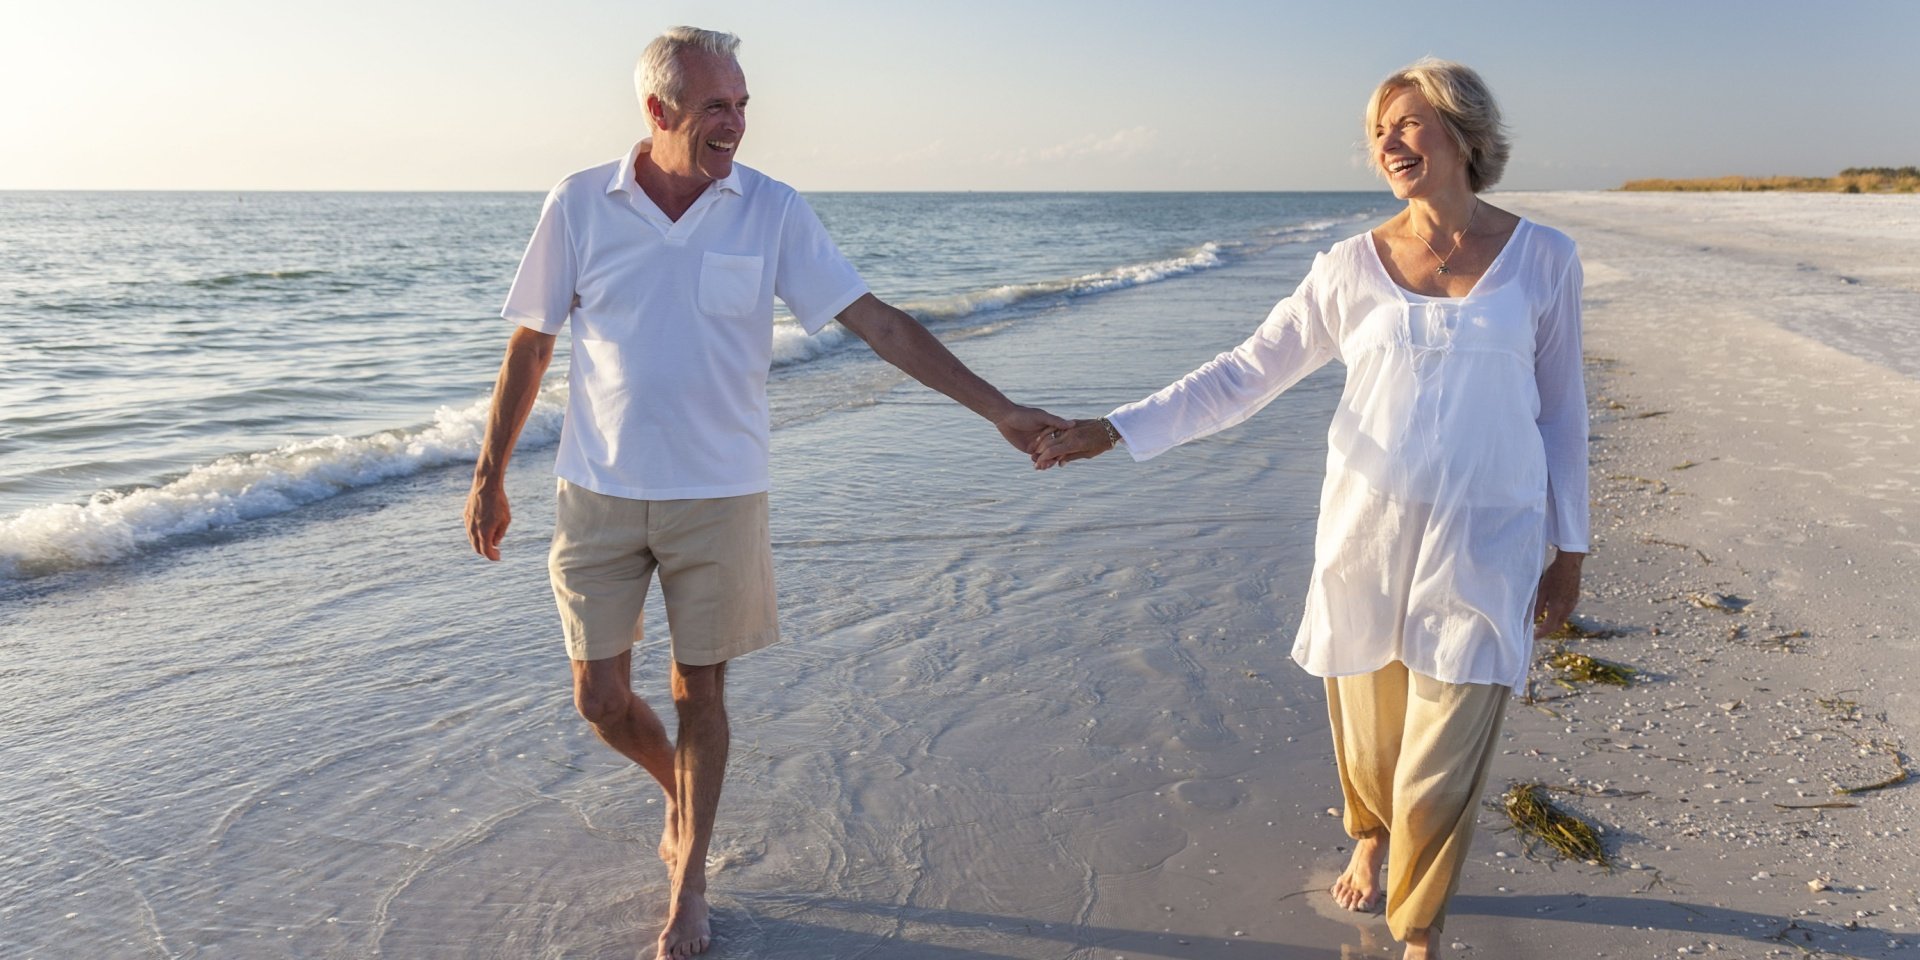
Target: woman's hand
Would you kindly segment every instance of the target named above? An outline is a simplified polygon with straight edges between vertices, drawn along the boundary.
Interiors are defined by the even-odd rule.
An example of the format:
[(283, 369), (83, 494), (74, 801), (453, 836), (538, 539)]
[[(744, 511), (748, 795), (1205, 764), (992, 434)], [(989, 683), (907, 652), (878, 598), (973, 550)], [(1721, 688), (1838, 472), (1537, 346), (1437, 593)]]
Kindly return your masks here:
[(1558, 552), (1541, 577), (1538, 586), (1534, 613), (1536, 622), (1535, 639), (1541, 639), (1559, 630), (1566, 624), (1578, 601), (1584, 553)]
[(1036, 469), (1043, 470), (1072, 461), (1091, 458), (1112, 449), (1116, 445), (1110, 438), (1106, 424), (1100, 419), (1077, 420), (1067, 429), (1050, 431), (1042, 437), (1033, 458)]

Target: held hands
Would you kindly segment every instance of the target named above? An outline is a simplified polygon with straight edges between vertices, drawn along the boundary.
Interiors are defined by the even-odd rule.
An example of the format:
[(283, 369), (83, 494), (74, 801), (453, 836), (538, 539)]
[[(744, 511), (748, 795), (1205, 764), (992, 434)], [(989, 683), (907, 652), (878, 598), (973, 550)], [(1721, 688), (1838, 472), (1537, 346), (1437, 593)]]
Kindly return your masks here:
[(1001, 435), (1014, 447), (1031, 456), (1037, 456), (1035, 451), (1037, 444), (1051, 432), (1063, 430), (1071, 426), (1072, 422), (1034, 407), (1017, 406), (994, 422)]
[(1113, 448), (1115, 444), (1110, 438), (1106, 425), (1100, 419), (1076, 420), (1065, 429), (1049, 431), (1040, 438), (1036, 448), (1030, 451), (1036, 469), (1044, 470), (1073, 461), (1092, 458)]

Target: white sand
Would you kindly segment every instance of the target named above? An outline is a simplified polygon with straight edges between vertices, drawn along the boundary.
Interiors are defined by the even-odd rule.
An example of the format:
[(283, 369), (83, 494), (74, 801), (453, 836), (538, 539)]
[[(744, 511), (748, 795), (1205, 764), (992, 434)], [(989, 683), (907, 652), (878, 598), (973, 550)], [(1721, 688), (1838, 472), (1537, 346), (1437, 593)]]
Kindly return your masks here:
[[(1719, 950), (1739, 956), (1800, 955), (1802, 948), (1881, 957), (1920, 942), (1920, 834), (1913, 830), (1914, 785), (1844, 798), (1832, 790), (1891, 777), (1920, 725), (1920, 695), (1913, 691), (1920, 599), (1912, 588), (1920, 558), (1920, 457), (1913, 444), (1920, 406), (1911, 347), (1920, 324), (1920, 198), (1606, 194), (1513, 194), (1495, 201), (1566, 230), (1580, 242), (1588, 274), (1587, 348), (1594, 406), (1595, 549), (1580, 621), (1624, 633), (1571, 647), (1642, 669), (1645, 681), (1628, 691), (1603, 688), (1508, 715), (1515, 750), (1495, 775), (1599, 790), (1649, 791), (1644, 797), (1568, 797), (1568, 803), (1609, 827), (1620, 859), (1639, 868), (1613, 873), (1496, 857), (1468, 866), (1466, 916), (1449, 932), (1487, 956), (1651, 956)], [(1696, 607), (1687, 597), (1719, 593), (1751, 602), (1737, 615)], [(1835, 801), (1858, 803), (1853, 809), (1780, 809)], [(1837, 331), (1826, 345), (1791, 331)], [(1790, 926), (1794, 947), (1763, 939)], [(1481, 844), (1511, 854), (1512, 839)]]

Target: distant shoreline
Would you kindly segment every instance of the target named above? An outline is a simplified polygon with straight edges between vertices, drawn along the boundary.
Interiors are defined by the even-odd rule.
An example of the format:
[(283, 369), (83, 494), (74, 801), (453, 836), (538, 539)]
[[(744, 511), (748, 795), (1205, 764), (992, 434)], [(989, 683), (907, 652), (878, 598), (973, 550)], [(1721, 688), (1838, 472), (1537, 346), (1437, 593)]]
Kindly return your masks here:
[(1860, 193), (1913, 193), (1920, 190), (1920, 166), (1900, 167), (1861, 167), (1844, 169), (1834, 177), (1773, 176), (1769, 177), (1733, 176), (1695, 179), (1676, 179), (1654, 178), (1628, 181), (1618, 189), (1625, 191), (1703, 192), (1708, 191), (1739, 192), (1763, 192), (1770, 191)]

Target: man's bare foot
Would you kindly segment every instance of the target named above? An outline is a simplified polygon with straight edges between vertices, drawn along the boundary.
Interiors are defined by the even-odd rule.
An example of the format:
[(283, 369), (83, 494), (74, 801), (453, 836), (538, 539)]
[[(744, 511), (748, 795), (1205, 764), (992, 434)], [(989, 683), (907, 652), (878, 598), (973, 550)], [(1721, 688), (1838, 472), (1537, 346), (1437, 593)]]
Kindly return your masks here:
[(657, 960), (687, 957), (705, 952), (710, 945), (711, 939), (707, 902), (702, 894), (687, 891), (681, 893), (674, 898), (665, 929), (659, 938)]
[(1421, 928), (1409, 932), (1402, 960), (1435, 960), (1439, 955), (1437, 939), (1431, 928)]
[(1351, 911), (1370, 912), (1378, 908), (1382, 899), (1379, 875), (1387, 850), (1387, 835), (1383, 831), (1357, 841), (1348, 867), (1334, 883), (1329, 891), (1336, 904)]
[(676, 864), (678, 855), (678, 814), (677, 805), (669, 800), (666, 805), (663, 833), (657, 851), (659, 857), (670, 869)]

